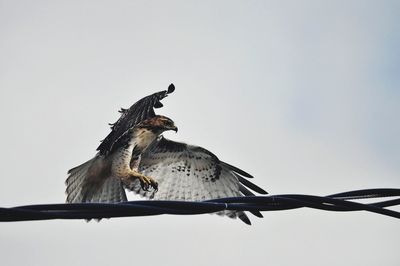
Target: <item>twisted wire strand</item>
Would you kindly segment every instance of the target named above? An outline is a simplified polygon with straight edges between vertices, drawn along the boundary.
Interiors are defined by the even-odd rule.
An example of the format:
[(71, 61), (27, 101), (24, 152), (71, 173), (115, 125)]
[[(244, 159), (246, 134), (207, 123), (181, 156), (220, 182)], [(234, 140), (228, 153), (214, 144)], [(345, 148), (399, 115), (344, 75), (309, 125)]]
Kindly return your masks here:
[[(351, 211), (367, 211), (400, 219), (400, 212), (385, 208), (400, 205), (400, 189), (388, 188), (383, 189), (369, 189), (345, 192), (334, 194), (324, 197), (311, 195), (293, 194), (289, 194), (266, 196), (257, 196), (226, 198), (216, 199), (199, 202), (177, 201), (159, 201), (147, 200), (131, 201), (119, 203), (85, 203), (63, 204), (44, 204), (30, 205), (7, 208), (0, 208), (0, 222), (6, 222), (61, 219), (97, 219), (119, 217), (147, 216), (164, 214), (183, 215), (190, 215), (212, 213), (226, 210), (249, 211), (280, 211), (301, 208), (309, 208), (330, 211), (348, 212)], [(365, 204), (353, 201), (354, 200), (380, 198), (386, 197), (397, 197), (394, 199), (381, 201)]]

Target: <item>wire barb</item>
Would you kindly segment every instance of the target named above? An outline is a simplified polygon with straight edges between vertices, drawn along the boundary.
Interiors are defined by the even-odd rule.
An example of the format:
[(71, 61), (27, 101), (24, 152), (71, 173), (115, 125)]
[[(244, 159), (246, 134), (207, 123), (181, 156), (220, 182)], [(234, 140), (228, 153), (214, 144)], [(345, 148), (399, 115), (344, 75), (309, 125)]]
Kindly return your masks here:
[[(278, 211), (295, 209), (304, 207), (328, 211), (367, 211), (400, 219), (400, 212), (392, 210), (386, 208), (400, 205), (400, 189), (388, 188), (390, 189), (371, 189), (352, 191), (334, 194), (324, 197), (310, 195), (292, 194), (265, 196), (253, 196), (215, 199), (201, 202), (175, 201), (155, 201), (150, 200), (136, 201), (131, 201), (119, 203), (85, 203), (63, 204), (49, 204), (31, 205), (8, 208), (0, 208), (0, 222), (6, 222), (61, 219), (97, 219), (119, 217), (124, 217), (145, 216), (166, 214), (181, 215), (192, 215), (218, 212), (225, 210), (248, 211)], [(349, 200), (380, 198), (384, 197), (398, 197), (394, 199), (364, 204)]]

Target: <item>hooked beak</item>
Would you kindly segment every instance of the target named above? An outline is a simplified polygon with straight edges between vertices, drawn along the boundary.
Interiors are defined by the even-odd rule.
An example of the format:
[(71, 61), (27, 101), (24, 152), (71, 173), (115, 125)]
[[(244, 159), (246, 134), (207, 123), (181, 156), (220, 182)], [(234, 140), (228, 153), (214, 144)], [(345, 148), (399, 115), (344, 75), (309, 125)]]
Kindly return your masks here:
[(175, 126), (174, 126), (170, 129), (176, 132), (177, 133), (178, 132), (178, 128)]

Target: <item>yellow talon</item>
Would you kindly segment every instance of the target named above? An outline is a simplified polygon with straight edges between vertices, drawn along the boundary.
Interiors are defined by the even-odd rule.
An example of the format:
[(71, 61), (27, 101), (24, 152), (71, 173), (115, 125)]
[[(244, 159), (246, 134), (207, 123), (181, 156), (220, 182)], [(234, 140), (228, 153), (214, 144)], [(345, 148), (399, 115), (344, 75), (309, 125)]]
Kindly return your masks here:
[(137, 177), (140, 181), (141, 187), (144, 191), (149, 191), (149, 187), (152, 187), (156, 192), (158, 189), (158, 184), (153, 178), (146, 176), (142, 175), (138, 175)]

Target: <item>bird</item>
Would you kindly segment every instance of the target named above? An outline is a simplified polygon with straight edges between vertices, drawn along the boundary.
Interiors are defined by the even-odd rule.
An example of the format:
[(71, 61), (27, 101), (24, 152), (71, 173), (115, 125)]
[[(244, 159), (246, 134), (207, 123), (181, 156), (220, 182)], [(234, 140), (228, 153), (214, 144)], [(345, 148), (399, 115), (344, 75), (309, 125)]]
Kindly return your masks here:
[[(254, 196), (253, 191), (260, 194), (268, 194), (265, 190), (249, 181), (253, 176), (237, 167), (222, 161), (212, 152), (202, 147), (166, 139), (162, 133), (168, 130), (179, 131), (172, 119), (161, 115), (156, 115), (154, 109), (164, 107), (160, 101), (176, 90), (175, 86), (171, 83), (167, 90), (158, 92), (143, 98), (127, 109), (120, 109), (121, 116), (115, 123), (111, 124), (111, 131), (101, 143), (97, 149), (97, 154), (90, 160), (68, 171), (69, 176), (66, 180), (67, 203), (95, 202), (110, 203), (115, 203), (127, 201), (125, 189), (148, 199), (159, 200), (202, 201), (227, 197), (233, 197)], [(252, 223), (244, 211), (225, 210), (217, 213), (232, 218), (238, 218), (248, 225)], [(251, 211), (256, 216), (262, 218), (262, 214), (257, 211)]]

